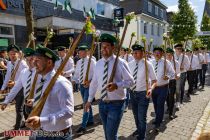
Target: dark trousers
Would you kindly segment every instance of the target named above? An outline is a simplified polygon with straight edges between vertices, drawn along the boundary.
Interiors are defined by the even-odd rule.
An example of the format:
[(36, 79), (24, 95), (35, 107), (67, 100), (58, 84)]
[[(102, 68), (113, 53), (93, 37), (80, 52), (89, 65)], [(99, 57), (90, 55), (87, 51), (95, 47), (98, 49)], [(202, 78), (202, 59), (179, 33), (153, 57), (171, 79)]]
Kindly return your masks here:
[(154, 103), (154, 108), (156, 116), (155, 121), (155, 126), (158, 127), (159, 127), (163, 120), (164, 114), (164, 107), (167, 96), (168, 90), (168, 85), (166, 86), (160, 87), (156, 87), (153, 91), (152, 95), (153, 105)]
[(176, 80), (174, 79), (172, 80), (170, 80), (169, 83), (169, 88), (167, 98), (167, 103), (169, 114), (169, 115), (173, 115), (173, 112), (175, 100), (176, 85)]
[(15, 102), (16, 114), (16, 123), (14, 129), (17, 130), (20, 128), (22, 122), (23, 116), (23, 112), (24, 100), (23, 87), (16, 96), (15, 99), (16, 104)]
[(32, 107), (25, 105), (24, 104), (24, 109), (23, 113), (25, 120), (27, 119), (32, 110)]
[(201, 84), (203, 88), (205, 84), (205, 78), (206, 72), (208, 68), (207, 64), (203, 64), (202, 67), (202, 79)]
[(118, 130), (123, 114), (125, 107), (125, 101), (124, 101), (117, 103), (104, 103), (102, 100), (99, 104), (99, 114), (102, 122), (105, 135), (105, 139), (108, 140), (118, 140), (117, 134)]
[(188, 94), (192, 94), (193, 92), (194, 79), (195, 75), (196, 72), (194, 71), (187, 71), (187, 78), (189, 87), (188, 88)]
[[(93, 116), (92, 107), (89, 108), (91, 109), (87, 112), (83, 112), (82, 124), (80, 125), (84, 128), (86, 128), (86, 126), (88, 122), (92, 123), (93, 121)], [(84, 106), (88, 100), (89, 94), (89, 86), (88, 88), (84, 87), (81, 83), (80, 86), (80, 90), (83, 101)]]
[(181, 72), (180, 81), (180, 90), (181, 96), (180, 103), (184, 102), (183, 101), (183, 100), (185, 89), (186, 76), (186, 72), (182, 73)]
[(147, 113), (148, 108), (149, 104), (149, 98), (146, 97), (146, 91), (142, 91), (138, 92), (134, 91), (135, 92), (130, 92), (131, 98), (132, 111), (134, 116), (136, 127), (137, 127), (138, 135), (137, 139), (140, 140), (144, 140), (145, 138), (146, 133)]
[[(196, 80), (195, 80), (196, 83), (195, 83), (195, 88), (198, 86), (198, 83), (200, 82), (200, 85), (201, 85), (201, 81), (202, 81), (202, 69), (197, 69), (197, 75), (196, 75)], [(198, 81), (200, 81), (198, 82)]]

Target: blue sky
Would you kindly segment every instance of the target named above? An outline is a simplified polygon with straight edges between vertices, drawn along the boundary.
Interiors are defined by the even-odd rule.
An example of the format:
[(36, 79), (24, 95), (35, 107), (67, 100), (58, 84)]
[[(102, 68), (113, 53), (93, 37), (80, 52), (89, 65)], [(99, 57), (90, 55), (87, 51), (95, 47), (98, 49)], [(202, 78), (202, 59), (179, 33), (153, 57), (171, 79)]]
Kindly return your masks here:
[[(200, 25), (202, 19), (204, 7), (205, 5), (205, 1), (207, 0), (188, 0), (190, 5), (191, 5), (195, 12), (197, 16), (198, 20), (198, 25)], [(167, 11), (177, 11), (178, 9), (178, 0), (159, 0), (161, 1), (168, 7)]]

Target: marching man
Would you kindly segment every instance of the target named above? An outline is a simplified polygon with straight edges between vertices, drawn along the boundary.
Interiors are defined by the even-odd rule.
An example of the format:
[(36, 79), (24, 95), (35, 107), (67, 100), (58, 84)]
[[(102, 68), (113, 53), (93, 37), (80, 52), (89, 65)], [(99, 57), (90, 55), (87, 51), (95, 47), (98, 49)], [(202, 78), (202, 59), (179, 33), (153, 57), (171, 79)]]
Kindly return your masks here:
[[(88, 76), (88, 81), (85, 81), (88, 66), (89, 58), (88, 53), (89, 49), (88, 46), (84, 45), (78, 47), (79, 51), (79, 55), (80, 59), (77, 63), (76, 65), (76, 69), (73, 77), (73, 81), (76, 81), (79, 85), (80, 83), (80, 90), (83, 101), (84, 106), (88, 100), (89, 94), (89, 86), (92, 79), (93, 78), (94, 70), (96, 62), (95, 60), (91, 58), (91, 59)], [(85, 132), (86, 130), (86, 126), (90, 126), (94, 124), (92, 108), (90, 106), (90, 110), (88, 112), (84, 111), (83, 114), (82, 122), (81, 126), (77, 131), (77, 133)]]
[[(74, 62), (72, 58), (69, 58), (69, 59), (64, 68), (62, 75), (67, 78), (67, 79), (71, 81), (72, 74), (74, 71)], [(55, 67), (56, 71), (61, 64), (65, 58), (66, 56), (66, 47), (62, 46), (58, 46), (57, 48), (58, 52), (58, 54), (60, 58), (57, 62), (56, 60)]]
[(175, 74), (175, 72), (171, 64), (168, 60), (164, 60), (162, 57), (164, 53), (164, 52), (163, 48), (159, 47), (155, 47), (153, 50), (154, 56), (155, 58), (156, 59), (151, 61), (153, 65), (157, 79), (157, 85), (153, 91), (152, 94), (153, 103), (156, 116), (154, 124), (155, 124), (155, 131), (159, 132), (159, 128), (163, 120), (164, 114), (164, 107), (167, 96), (169, 83), (169, 79), (171, 79)]
[[(12, 44), (8, 46), (7, 50), (10, 60), (7, 65), (7, 73), (6, 73), (4, 81), (1, 89), (1, 93), (4, 93), (5, 90), (7, 90), (7, 88), (11, 88), (15, 85), (19, 78), (21, 71), (28, 67), (25, 61), (20, 59), (19, 60), (19, 56), (20, 48), (17, 46)], [(24, 90), (20, 89), (17, 94), (15, 98), (16, 118), (16, 123), (14, 127), (15, 130), (19, 130), (22, 125), (23, 112), (24, 100), (24, 96), (23, 91)]]
[(148, 85), (149, 90), (147, 92), (146, 89), (146, 72), (144, 55), (144, 51), (145, 51), (143, 46), (136, 44), (135, 43), (132, 47), (133, 52), (134, 60), (129, 63), (129, 67), (134, 78), (135, 82), (135, 83), (130, 89), (131, 101), (132, 109), (137, 129), (133, 134), (134, 135), (138, 135), (137, 139), (140, 140), (141, 140), (145, 139), (146, 131), (146, 124), (147, 112), (149, 104), (150, 97), (152, 93), (152, 91), (155, 87), (157, 82), (155, 72), (152, 64), (148, 61), (147, 60), (148, 76), (148, 81), (149, 81)]
[[(40, 116), (33, 116), (29, 117), (26, 121), (26, 126), (32, 129), (39, 129), (39, 128), (46, 133), (53, 132), (58, 132), (62, 134), (61, 136), (56, 137), (59, 140), (71, 140), (71, 134), (72, 118), (74, 110), (73, 92), (71, 82), (62, 76), (59, 76), (56, 80), (56, 81), (51, 90), (49, 94), (41, 112)], [(54, 65), (55, 67), (55, 61), (59, 59), (59, 57), (51, 50), (47, 48), (41, 47), (37, 49), (35, 53), (36, 57), (35, 62), (36, 72), (42, 76), (42, 77), (36, 88), (35, 92), (35, 96), (34, 100), (33, 105), (36, 106), (38, 101), (42, 98), (43, 94), (48, 86), (50, 82), (55, 74)], [(53, 140), (54, 138), (55, 137), (46, 136), (37, 136), (36, 140)]]
[(119, 58), (116, 67), (116, 72), (114, 77), (113, 82), (109, 83), (109, 79), (113, 69), (114, 64), (116, 57), (114, 54), (115, 45), (116, 41), (116, 38), (109, 34), (103, 34), (100, 36), (101, 46), (101, 50), (102, 56), (103, 58), (98, 61), (95, 68), (93, 78), (90, 84), (89, 91), (89, 96), (88, 101), (85, 108), (87, 111), (90, 109), (91, 103), (95, 95), (98, 91), (101, 95), (99, 106), (99, 113), (103, 126), (106, 140), (116, 140), (118, 139), (117, 134), (121, 119), (122, 119), (123, 114), (125, 106), (126, 93), (124, 89), (127, 88), (131, 87), (133, 85), (134, 81), (127, 64), (125, 61)]
[(175, 72), (175, 74), (169, 81), (169, 89), (167, 98), (167, 102), (169, 115), (169, 119), (174, 119), (173, 114), (174, 107), (175, 101), (176, 86), (176, 82), (180, 77), (180, 67), (178, 61), (173, 58), (174, 56), (174, 50), (170, 48), (167, 48), (166, 51), (166, 57), (167, 59), (171, 64)]

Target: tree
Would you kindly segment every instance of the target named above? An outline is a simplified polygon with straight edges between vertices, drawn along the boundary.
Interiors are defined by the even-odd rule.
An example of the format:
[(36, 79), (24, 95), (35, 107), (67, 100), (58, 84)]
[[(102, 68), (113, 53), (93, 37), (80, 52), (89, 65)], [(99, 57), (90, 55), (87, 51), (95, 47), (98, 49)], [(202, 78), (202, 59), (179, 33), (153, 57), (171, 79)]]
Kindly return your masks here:
[[(30, 39), (29, 36), (30, 36), (33, 31), (34, 33), (34, 29), (33, 14), (32, 9), (31, 0), (24, 0), (25, 15), (26, 19), (27, 30), (28, 40)], [(29, 47), (35, 49), (35, 43), (31, 42)]]
[[(204, 12), (204, 13), (201, 25), (201, 31), (210, 31), (210, 18), (206, 12)], [(210, 48), (210, 37), (208, 36), (201, 36), (200, 38), (204, 46), (205, 44), (208, 48), (209, 50)]]
[(173, 24), (171, 31), (173, 40), (177, 43), (178, 42), (184, 41), (186, 36), (193, 37), (196, 32), (196, 28), (197, 18), (193, 10), (190, 6), (188, 2), (188, 0), (179, 0), (178, 3), (178, 12), (174, 14), (174, 16), (172, 18), (172, 26)]

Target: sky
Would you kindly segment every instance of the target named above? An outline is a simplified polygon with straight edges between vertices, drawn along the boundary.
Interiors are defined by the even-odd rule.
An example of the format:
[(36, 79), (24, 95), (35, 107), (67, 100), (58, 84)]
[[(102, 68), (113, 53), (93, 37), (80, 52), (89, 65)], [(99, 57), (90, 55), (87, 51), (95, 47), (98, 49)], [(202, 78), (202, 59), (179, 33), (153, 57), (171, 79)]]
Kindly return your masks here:
[[(202, 18), (203, 14), (204, 7), (205, 5), (205, 1), (207, 0), (188, 0), (190, 5), (191, 5), (194, 10), (196, 15), (197, 15), (198, 25), (202, 24), (201, 23)], [(167, 11), (177, 11), (178, 9), (178, 0), (159, 0), (161, 1), (168, 7)]]

